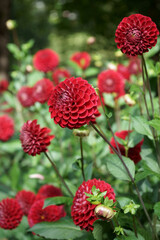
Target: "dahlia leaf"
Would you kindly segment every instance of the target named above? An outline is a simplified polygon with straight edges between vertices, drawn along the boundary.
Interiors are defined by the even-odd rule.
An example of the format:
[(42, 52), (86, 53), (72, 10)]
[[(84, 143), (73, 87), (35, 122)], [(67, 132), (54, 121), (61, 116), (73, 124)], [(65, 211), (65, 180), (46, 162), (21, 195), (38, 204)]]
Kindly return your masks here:
[(149, 128), (148, 123), (146, 119), (142, 117), (136, 116), (138, 117), (132, 117), (133, 122), (133, 126), (136, 132), (140, 133), (140, 134), (148, 136), (148, 138), (153, 139), (153, 137), (150, 127)]
[(97, 75), (99, 71), (98, 68), (95, 68), (91, 67), (85, 70), (85, 76), (88, 77), (92, 76)]
[(154, 211), (155, 215), (157, 215), (160, 220), (160, 202), (157, 202), (154, 206)]
[(128, 147), (131, 148), (135, 147), (143, 138), (143, 135), (137, 133), (137, 132), (134, 131), (130, 133), (129, 132), (129, 136)]
[(96, 222), (92, 225), (94, 226), (93, 235), (94, 239), (97, 240), (102, 240), (102, 232), (103, 228), (101, 224), (98, 222)]
[(67, 219), (61, 218), (61, 219), (55, 222), (42, 222), (35, 225), (27, 231), (29, 231), (33, 232), (43, 237), (51, 239), (76, 239), (82, 236), (83, 235), (83, 231), (81, 231), (81, 229), (75, 225), (71, 219)]
[(45, 199), (44, 205), (43, 208), (44, 208), (51, 205), (59, 205), (64, 204), (71, 205), (73, 200), (71, 197), (57, 196), (59, 197), (53, 197)]

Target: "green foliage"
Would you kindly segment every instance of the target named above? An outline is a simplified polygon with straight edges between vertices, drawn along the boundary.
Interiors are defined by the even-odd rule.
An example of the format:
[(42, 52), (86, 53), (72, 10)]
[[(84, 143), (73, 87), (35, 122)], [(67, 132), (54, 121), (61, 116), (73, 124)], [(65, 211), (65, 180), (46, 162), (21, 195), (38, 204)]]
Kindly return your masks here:
[(160, 220), (160, 202), (157, 202), (154, 206), (154, 212), (158, 217)]
[(66, 204), (71, 205), (73, 200), (71, 197), (66, 197), (62, 196), (60, 197), (56, 197), (48, 198), (45, 200), (43, 208), (44, 208), (51, 205), (57, 205)]
[(102, 240), (103, 239), (102, 236), (103, 228), (101, 224), (100, 225), (99, 221), (97, 221), (92, 225), (94, 226), (93, 235), (94, 239), (97, 240)]

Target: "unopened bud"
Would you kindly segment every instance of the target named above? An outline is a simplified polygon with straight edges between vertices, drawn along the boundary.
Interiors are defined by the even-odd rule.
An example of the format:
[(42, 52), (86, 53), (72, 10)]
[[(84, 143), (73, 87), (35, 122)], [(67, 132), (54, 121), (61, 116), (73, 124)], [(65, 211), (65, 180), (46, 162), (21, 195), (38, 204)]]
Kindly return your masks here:
[(32, 65), (27, 65), (26, 68), (26, 72), (29, 73), (33, 71), (33, 69)]
[(131, 98), (132, 97), (128, 94), (125, 94), (124, 97), (125, 102), (130, 106), (132, 106), (136, 104), (135, 100)]
[(10, 20), (10, 19), (6, 21), (6, 26), (8, 30), (12, 30), (16, 28), (17, 24), (15, 20)]
[(109, 220), (112, 219), (114, 217), (115, 213), (112, 209), (112, 208), (106, 206), (102, 204), (98, 205), (95, 209), (95, 214), (97, 217), (98, 218), (105, 220), (111, 221)]
[(84, 130), (74, 129), (73, 134), (76, 136), (81, 137), (85, 137), (89, 136), (89, 130), (84, 129), (86, 130)]
[(89, 45), (93, 45), (91, 44), (95, 43), (96, 39), (94, 36), (90, 36), (87, 40), (87, 44)]

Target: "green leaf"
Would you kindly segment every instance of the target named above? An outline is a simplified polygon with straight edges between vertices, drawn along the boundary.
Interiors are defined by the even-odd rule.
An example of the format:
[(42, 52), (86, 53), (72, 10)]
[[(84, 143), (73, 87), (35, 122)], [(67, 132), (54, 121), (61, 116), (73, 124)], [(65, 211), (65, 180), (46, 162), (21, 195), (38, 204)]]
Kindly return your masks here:
[(129, 138), (128, 147), (131, 148), (132, 148), (138, 144), (143, 138), (143, 136), (142, 135), (137, 133), (137, 132), (134, 131), (129, 134)]
[(123, 139), (116, 136), (114, 136), (117, 142), (122, 145), (125, 146), (127, 145), (127, 141)]
[(152, 133), (150, 128), (148, 124), (148, 122), (145, 118), (137, 116), (138, 117), (132, 117), (133, 122), (133, 126), (136, 132), (140, 133), (140, 134), (148, 136), (148, 138), (153, 139)]
[(149, 176), (153, 174), (153, 172), (152, 174), (149, 170), (145, 169), (144, 171), (137, 172), (135, 176), (135, 182), (138, 182)]
[(12, 187), (13, 189), (17, 189), (16, 188), (19, 182), (20, 170), (18, 162), (14, 162), (14, 163), (9, 173), (10, 178)]
[(87, 69), (86, 69), (84, 73), (86, 78), (87, 77), (93, 76), (98, 74), (99, 70), (100, 69), (91, 67)]
[(130, 203), (131, 199), (126, 197), (117, 197), (116, 199), (118, 202), (121, 208), (122, 208), (126, 205)]
[(31, 228), (28, 230), (35, 233), (43, 237), (51, 239), (76, 239), (82, 236), (83, 235), (83, 231), (78, 227), (75, 225), (71, 219), (67, 219), (61, 218), (61, 219), (55, 222), (42, 222), (35, 225)]
[(45, 199), (44, 205), (43, 208), (44, 208), (51, 205), (59, 205), (64, 204), (71, 205), (73, 201), (73, 198), (69, 197), (59, 196), (61, 197), (53, 197)]
[[(109, 171), (114, 177), (118, 179), (131, 181), (131, 180), (124, 166), (118, 156), (114, 154), (110, 154), (108, 155), (107, 156), (107, 167)], [(133, 178), (134, 178), (135, 172), (135, 166), (133, 161), (128, 158), (122, 156), (122, 158), (129, 170)]]
[(142, 89), (141, 88), (141, 87), (136, 84), (132, 84), (129, 91), (130, 91), (130, 93), (134, 92), (135, 93), (143, 93)]
[(94, 239), (98, 240), (102, 240), (102, 231), (103, 227), (102, 226), (99, 222), (96, 222), (92, 225), (94, 226), (93, 235)]
[(158, 217), (160, 220), (160, 202), (157, 202), (154, 206), (154, 212)]
[(92, 178), (93, 166), (93, 162), (92, 162), (88, 164), (84, 171), (85, 171), (85, 177), (86, 181)]
[(160, 131), (160, 119), (154, 119), (150, 121), (149, 122), (148, 124), (157, 130)]

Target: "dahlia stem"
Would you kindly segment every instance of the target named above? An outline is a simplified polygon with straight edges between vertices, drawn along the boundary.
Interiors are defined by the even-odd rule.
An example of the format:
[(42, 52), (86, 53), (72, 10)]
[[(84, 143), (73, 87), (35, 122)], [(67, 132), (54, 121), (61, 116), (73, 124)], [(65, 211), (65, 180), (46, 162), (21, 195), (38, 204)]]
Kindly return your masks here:
[(71, 197), (75, 197), (74, 196), (67, 185), (63, 178), (59, 172), (59, 171), (56, 166), (55, 163), (54, 163), (46, 152), (44, 152), (45, 155), (53, 167), (56, 173), (63, 184), (69, 193)]
[(90, 124), (94, 129), (104, 140), (111, 148), (114, 152), (118, 156), (127, 172), (129, 177), (130, 177), (131, 181), (134, 186), (137, 193), (137, 195), (140, 201), (146, 216), (149, 222), (150, 226), (152, 230), (152, 232), (155, 238), (156, 238), (156, 232), (155, 234), (154, 229), (152, 223), (152, 222), (149, 215), (147, 210), (145, 206), (142, 198), (139, 191), (137, 186), (134, 180), (134, 179), (131, 174), (129, 170), (122, 157), (118, 152), (111, 144), (106, 137), (102, 135), (98, 129), (94, 126), (94, 123), (93, 125), (91, 121)]
[(84, 167), (84, 163), (83, 152), (83, 148), (82, 137), (80, 137), (80, 142), (81, 156), (81, 169), (84, 182), (85, 180)]
[(136, 224), (135, 217), (133, 214), (132, 218), (133, 216), (133, 227), (136, 238), (138, 237), (137, 232)]
[(115, 118), (118, 132), (120, 129), (120, 110), (118, 102), (118, 99), (115, 99)]

